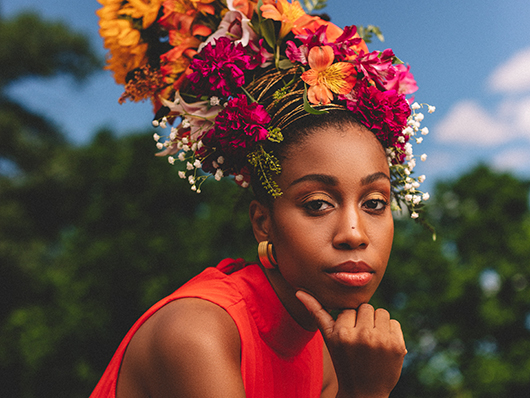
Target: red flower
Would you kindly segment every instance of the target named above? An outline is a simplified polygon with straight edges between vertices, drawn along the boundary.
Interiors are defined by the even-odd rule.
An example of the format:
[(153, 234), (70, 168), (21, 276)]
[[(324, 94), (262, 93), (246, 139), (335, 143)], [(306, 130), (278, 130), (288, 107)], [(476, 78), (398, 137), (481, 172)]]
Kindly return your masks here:
[(394, 90), (382, 91), (373, 86), (362, 85), (359, 90), (353, 97), (349, 95), (343, 97), (346, 101), (348, 109), (355, 113), (359, 121), (375, 134), (385, 147), (395, 146), (399, 137), (403, 135), (403, 130), (407, 124), (407, 120), (411, 113), (410, 107), (404, 95), (400, 94)]

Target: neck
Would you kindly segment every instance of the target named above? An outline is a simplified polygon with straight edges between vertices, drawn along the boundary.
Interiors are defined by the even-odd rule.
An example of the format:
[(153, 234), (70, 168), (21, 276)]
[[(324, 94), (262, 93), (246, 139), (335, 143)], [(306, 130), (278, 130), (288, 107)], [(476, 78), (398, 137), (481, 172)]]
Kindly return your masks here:
[(278, 269), (264, 269), (264, 272), (279, 299), (287, 311), (296, 322), (303, 328), (309, 331), (315, 331), (318, 329), (317, 325), (312, 316), (306, 308), (297, 298), (295, 294), (297, 290), (285, 280)]

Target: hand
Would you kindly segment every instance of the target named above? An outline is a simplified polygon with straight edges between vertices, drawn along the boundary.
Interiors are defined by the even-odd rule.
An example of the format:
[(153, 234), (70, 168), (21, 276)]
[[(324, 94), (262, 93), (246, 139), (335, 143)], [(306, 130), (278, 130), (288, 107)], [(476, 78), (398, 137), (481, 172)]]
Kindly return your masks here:
[(314, 297), (303, 291), (299, 291), (295, 294), (312, 315), (317, 323), (331, 356), (339, 384), (339, 391), (337, 397), (387, 397), (398, 382), (400, 376), (404, 358), (407, 352), (401, 327), (398, 321), (391, 319), (388, 311), (381, 309), (374, 310), (370, 304), (362, 304), (357, 310), (353, 309), (343, 310), (335, 321)]

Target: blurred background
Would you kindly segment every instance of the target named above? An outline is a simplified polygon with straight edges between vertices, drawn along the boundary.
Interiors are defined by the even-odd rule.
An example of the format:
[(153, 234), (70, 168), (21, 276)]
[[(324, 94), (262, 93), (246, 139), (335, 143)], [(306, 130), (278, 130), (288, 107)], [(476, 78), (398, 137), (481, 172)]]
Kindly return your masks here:
[[(146, 309), (206, 267), (228, 256), (255, 260), (256, 252), (246, 213), (250, 194), (228, 181), (204, 185), (203, 194), (195, 195), (163, 158), (155, 158), (150, 103), (117, 104), (122, 89), (103, 68), (105, 56), (95, 14), (100, 4), (90, 0), (0, 0), (0, 395), (11, 397), (88, 397), (126, 331)], [(369, 44), (370, 50), (390, 48), (411, 67), (420, 87), (414, 99), (438, 107), (423, 123), (431, 130), (415, 154), (428, 153), (427, 161), (417, 165), (418, 174), (427, 174), (426, 188), (432, 194), (426, 216), (438, 231), (436, 242), (422, 227), (397, 217), (394, 249), (385, 279), (373, 303), (386, 308), (402, 323), (409, 351), (401, 379), (392, 397), (530, 397), (530, 67), (530, 3), (525, 0), (484, 0), (423, 2), (380, 0), (329, 0), (325, 10), (337, 26), (377, 24), (385, 34), (385, 42)]]

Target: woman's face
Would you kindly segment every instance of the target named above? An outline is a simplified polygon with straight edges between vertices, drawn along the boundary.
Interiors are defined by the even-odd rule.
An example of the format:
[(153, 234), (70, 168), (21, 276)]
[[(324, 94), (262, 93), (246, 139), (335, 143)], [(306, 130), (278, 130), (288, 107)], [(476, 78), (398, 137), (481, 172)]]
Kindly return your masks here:
[(312, 134), (301, 144), (291, 149), (287, 157), (282, 162), (282, 171), (277, 180), (283, 194), (273, 201), (273, 210), (270, 214), (268, 240), (273, 243), (280, 274), (294, 290), (302, 289), (311, 293), (327, 308), (355, 308), (370, 299), (383, 277), (391, 249), (393, 237), (393, 220), (390, 208), (391, 190), (388, 165), (383, 148), (372, 133), (363, 127), (346, 123), (339, 128), (322, 128)]

